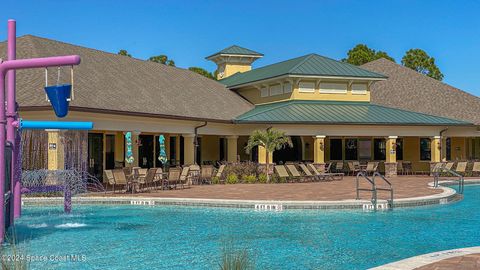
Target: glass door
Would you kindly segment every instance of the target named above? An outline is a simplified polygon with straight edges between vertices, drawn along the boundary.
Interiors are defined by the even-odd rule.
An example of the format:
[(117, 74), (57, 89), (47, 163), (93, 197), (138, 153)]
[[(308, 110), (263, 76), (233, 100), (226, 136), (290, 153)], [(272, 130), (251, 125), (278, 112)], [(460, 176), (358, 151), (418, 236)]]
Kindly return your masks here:
[(89, 133), (88, 136), (88, 172), (92, 175), (96, 177), (97, 179), (102, 180), (103, 176), (103, 134), (99, 133)]
[(106, 134), (106, 151), (105, 156), (106, 162), (105, 166), (106, 166), (105, 170), (114, 169), (115, 167), (115, 135), (108, 134), (107, 136)]
[(139, 144), (138, 159), (138, 163), (140, 167), (145, 168), (150, 168), (154, 167), (153, 159), (154, 157), (154, 136), (152, 135), (139, 135), (140, 145)]

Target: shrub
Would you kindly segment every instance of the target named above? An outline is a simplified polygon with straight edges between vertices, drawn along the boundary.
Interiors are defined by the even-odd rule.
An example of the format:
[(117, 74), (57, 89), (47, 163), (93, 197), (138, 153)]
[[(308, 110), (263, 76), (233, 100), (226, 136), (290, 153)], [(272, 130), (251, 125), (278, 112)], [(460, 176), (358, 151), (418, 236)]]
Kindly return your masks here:
[(231, 173), (227, 175), (226, 182), (228, 184), (234, 184), (238, 183), (238, 176), (236, 174), (232, 173)]
[(267, 183), (267, 175), (264, 173), (260, 173), (262, 174), (259, 174), (258, 178), (258, 182), (261, 183)]
[(256, 175), (244, 175), (242, 178), (242, 179), (244, 183), (248, 183), (251, 184), (256, 183), (257, 179)]
[(236, 174), (237, 176), (250, 175), (257, 175), (257, 164), (253, 162), (248, 161), (246, 162), (237, 163), (230, 165), (226, 166), (224, 171), (225, 175), (228, 175), (232, 173)]
[(213, 177), (212, 178), (212, 184), (219, 184), (220, 182), (220, 178), (216, 176), (215, 176)]
[(235, 249), (232, 244), (228, 244), (223, 247), (222, 252), (222, 258), (219, 264), (219, 270), (252, 270), (255, 268), (254, 263), (249, 254), (247, 249)]

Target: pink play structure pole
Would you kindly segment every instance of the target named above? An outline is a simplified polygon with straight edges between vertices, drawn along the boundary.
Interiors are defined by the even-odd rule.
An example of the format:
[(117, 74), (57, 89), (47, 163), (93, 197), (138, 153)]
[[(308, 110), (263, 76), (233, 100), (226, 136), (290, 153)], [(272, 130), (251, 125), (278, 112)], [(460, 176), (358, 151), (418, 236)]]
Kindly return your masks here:
[[(17, 130), (12, 124), (18, 117), (16, 110), (16, 71), (11, 69), (7, 74), (7, 102), (6, 113), (7, 121), (6, 140), (12, 143), (12, 148), (13, 152), (11, 172), (11, 185), (14, 195), (14, 203), (9, 205), (12, 206), (10, 210), (11, 215), (10, 220), (13, 225), (13, 219), (21, 216), (21, 194), (20, 179), (16, 179), (16, 172), (15, 163), (18, 152), (17, 145), (15, 145), (15, 137), (17, 134)], [(8, 60), (16, 60), (16, 24), (15, 20), (8, 20)]]
[[(5, 145), (7, 141), (14, 144), (17, 131), (15, 124), (17, 116), (17, 109), (15, 89), (15, 70), (20, 69), (38, 68), (78, 65), (80, 62), (80, 57), (76, 55), (52, 57), (25, 59), (16, 60), (16, 33), (14, 20), (8, 20), (8, 60), (3, 62), (0, 59), (0, 104), (5, 104), (5, 78), (8, 73), (7, 100), (7, 107), (5, 111), (5, 106), (0, 106), (0, 243), (4, 241), (5, 229), (5, 202), (4, 198), (5, 190), (5, 181), (9, 181), (13, 184), (11, 188), (14, 192), (9, 194), (10, 200), (13, 199), (13, 210), (15, 217), (19, 217), (21, 213), (21, 192), (20, 179), (5, 179)], [(12, 157), (12, 167), (11, 174), (14, 175), (16, 170), (14, 158), (19, 154), (19, 147), (14, 145)], [(10, 223), (13, 225), (13, 218)]]

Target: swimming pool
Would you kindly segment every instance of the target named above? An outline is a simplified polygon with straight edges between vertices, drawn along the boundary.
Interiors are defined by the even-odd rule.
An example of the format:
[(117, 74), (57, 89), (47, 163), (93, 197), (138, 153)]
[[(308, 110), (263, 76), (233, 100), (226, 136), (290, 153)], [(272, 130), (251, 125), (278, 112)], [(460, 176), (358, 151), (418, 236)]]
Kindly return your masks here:
[[(226, 242), (231, 242), (239, 249), (246, 248), (258, 269), (365, 269), (420, 254), (449, 249), (480, 245), (480, 185), (465, 187), (465, 199), (453, 204), (414, 208), (406, 208), (383, 212), (296, 210), (289, 210), (281, 212), (256, 212), (250, 209), (230, 209), (163, 206), (150, 207), (144, 206), (75, 206), (72, 215), (63, 214), (63, 207), (26, 207), (23, 216), (16, 224), (17, 238), (22, 242), (20, 246), (26, 248), (26, 254), (47, 257), (31, 264), (32, 269), (217, 269), (221, 258), (221, 250)], [(66, 255), (82, 255), (79, 262), (72, 262)], [(54, 259), (51, 255), (59, 255)]]

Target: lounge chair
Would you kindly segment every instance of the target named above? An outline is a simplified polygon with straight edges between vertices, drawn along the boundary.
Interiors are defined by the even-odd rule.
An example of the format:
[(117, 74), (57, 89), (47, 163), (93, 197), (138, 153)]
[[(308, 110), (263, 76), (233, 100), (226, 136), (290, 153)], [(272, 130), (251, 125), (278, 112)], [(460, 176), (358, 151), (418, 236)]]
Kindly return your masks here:
[(196, 164), (194, 164), (189, 166), (189, 174), (191, 179), (192, 185), (195, 184), (197, 184), (197, 186), (200, 182), (200, 166)]
[(280, 178), (283, 178), (287, 180), (288, 181), (293, 179), (297, 179), (300, 177), (297, 177), (289, 175), (284, 165), (275, 165), (274, 168), (275, 171)]
[(213, 173), (214, 169), (213, 165), (203, 165), (201, 166), (200, 177), (201, 183), (204, 184), (206, 183), (211, 184), (211, 180)]
[(455, 170), (456, 172), (464, 176), (465, 176), (466, 172), (466, 170), (468, 162), (458, 162)]
[(285, 165), (288, 171), (289, 171), (293, 178), (297, 178), (301, 180), (309, 179), (313, 179), (313, 175), (310, 174), (310, 176), (306, 175), (301, 175), (299, 171), (297, 169), (294, 164), (288, 164), (286, 165)]
[(315, 166), (313, 164), (309, 163), (308, 166), (313, 172), (316, 177), (320, 180), (342, 180), (344, 176), (344, 173), (335, 173), (319, 172)]
[(319, 176), (317, 175), (312, 174), (312, 172), (308, 169), (306, 165), (301, 163), (300, 165), (299, 163), (299, 166), (302, 171), (306, 177), (316, 180), (319, 180)]
[(453, 166), (454, 166), (455, 162), (447, 162), (446, 166), (445, 164), (445, 169), (448, 170), (452, 170)]

